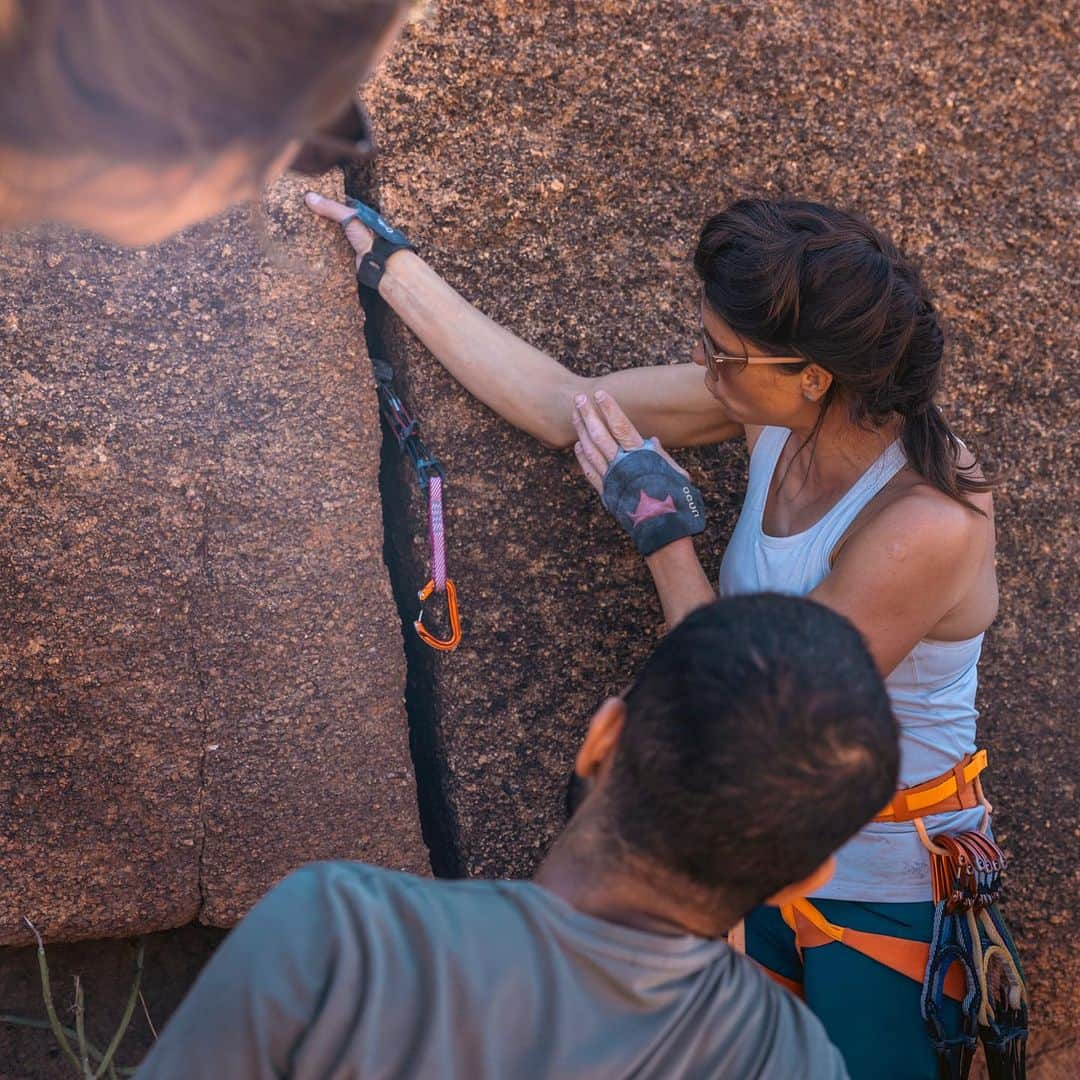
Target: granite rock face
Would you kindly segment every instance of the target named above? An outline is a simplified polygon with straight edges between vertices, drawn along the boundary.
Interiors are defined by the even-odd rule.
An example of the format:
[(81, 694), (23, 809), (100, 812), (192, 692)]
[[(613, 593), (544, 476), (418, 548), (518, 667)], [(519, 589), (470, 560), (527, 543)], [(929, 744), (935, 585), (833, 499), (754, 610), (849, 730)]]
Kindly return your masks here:
[(296, 181), (283, 180), (269, 193), (261, 226), (239, 211), (148, 251), (124, 251), (55, 228), (0, 237), (0, 858), (0, 943), (27, 942), (24, 913), (52, 940), (129, 935), (190, 922), (230, 925), (287, 870), (314, 858), (348, 856), (422, 872), (429, 863), (420, 835), (402, 694), (405, 680), (400, 627), (383, 564), (378, 472), (381, 439), (353, 280), (340, 236), (312, 226)]
[[(440, 5), (396, 50), (367, 95), (386, 151), (378, 166), (381, 207), (446, 278), (491, 316), (582, 373), (690, 358), (697, 300), (688, 258), (703, 218), (741, 194), (798, 195), (863, 210), (922, 262), (951, 327), (951, 364), (943, 403), (951, 420), (997, 474), (1002, 605), (982, 662), (982, 742), (990, 748), (998, 835), (1014, 861), (1005, 905), (1031, 973), (1037, 1019), (1045, 1031), (1075, 1031), (1077, 905), (1075, 688), (1070, 677), (1069, 598), (1076, 595), (1075, 277), (1066, 236), (1077, 225), (1068, 170), (1073, 123), (1062, 106), (1074, 87), (1065, 7), (852, 3), (540, 2)], [(404, 331), (396, 347), (412, 401), (447, 468), (450, 569), (460, 588), (466, 639), (455, 655), (426, 658), (433, 683), (411, 707), (428, 710), (442, 810), (442, 865), (473, 875), (528, 875), (561, 825), (563, 784), (590, 709), (625, 682), (661, 631), (661, 615), (642, 563), (600, 508), (569, 455), (546, 451), (469, 398)], [(745, 486), (745, 452), (729, 446), (680, 455), (705, 493), (713, 524), (698, 546), (708, 573), (715, 574)], [(413, 542), (394, 534), (403, 581), (423, 581), (425, 552), (413, 504)]]
[[(269, 196), (270, 255), (254, 242), (240, 214), (195, 230), (152, 253), (124, 253), (58, 232), (0, 239), (0, 603), (0, 761), (0, 942), (25, 941), (17, 920), (25, 911), (52, 938), (135, 933), (193, 919), (230, 924), (273, 879), (307, 858), (343, 854), (416, 870), (425, 865), (400, 695), (405, 676), (399, 628), (381, 558), (374, 412), (346, 248), (330, 227), (307, 219), (288, 180)], [(461, 0), (413, 26), (367, 94), (384, 150), (376, 175), (381, 205), (439, 271), (489, 314), (584, 374), (688, 358), (697, 317), (689, 254), (704, 216), (742, 194), (798, 195), (860, 208), (921, 260), (952, 328), (948, 416), (1002, 480), (997, 502), (1003, 608), (984, 649), (981, 704), (998, 834), (1014, 861), (1005, 907), (1031, 974), (1037, 1024), (1055, 1039), (1044, 1076), (1076, 1037), (1077, 821), (1069, 598), (1077, 594), (1074, 394), (1077, 326), (1069, 234), (1076, 224), (1069, 173), (1070, 26), (1063, 4), (835, 4)], [(447, 472), (450, 569), (461, 590), (465, 641), (455, 654), (438, 656), (405, 637), (417, 781), (435, 868), (446, 873), (519, 876), (530, 873), (562, 823), (562, 790), (589, 711), (624, 683), (663, 630), (646, 571), (566, 456), (543, 450), (472, 400), (400, 329), (390, 335), (403, 386)], [(408, 470), (388, 456), (383, 471), (390, 576), (405, 614), (428, 570), (421, 507)], [(712, 523), (698, 550), (714, 575), (745, 488), (745, 451), (734, 445), (679, 455), (706, 496)], [(26, 1000), (35, 993), (29, 952), (10, 967)]]

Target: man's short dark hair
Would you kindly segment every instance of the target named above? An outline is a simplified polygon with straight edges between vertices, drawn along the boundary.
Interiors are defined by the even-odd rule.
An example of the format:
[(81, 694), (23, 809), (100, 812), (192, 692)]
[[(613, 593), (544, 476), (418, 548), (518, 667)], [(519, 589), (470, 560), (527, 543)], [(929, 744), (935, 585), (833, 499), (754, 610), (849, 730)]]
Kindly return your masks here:
[(844, 617), (815, 602), (794, 597), (766, 594), (720, 600), (695, 611), (661, 641), (625, 697), (627, 718), (613, 761), (609, 792), (610, 826), (630, 851), (703, 888), (723, 895), (725, 905), (740, 913), (809, 874), (888, 802), (896, 787), (899, 755), (897, 729), (883, 681), (859, 633)]

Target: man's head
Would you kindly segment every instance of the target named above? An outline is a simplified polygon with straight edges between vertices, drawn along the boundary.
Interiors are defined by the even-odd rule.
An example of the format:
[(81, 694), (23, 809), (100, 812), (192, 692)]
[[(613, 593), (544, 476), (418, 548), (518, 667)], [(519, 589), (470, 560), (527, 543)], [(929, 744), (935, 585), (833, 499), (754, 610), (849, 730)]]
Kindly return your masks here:
[(623, 699), (609, 699), (594, 716), (574, 770), (587, 791), (581, 808), (614, 858), (647, 873), (681, 882), (719, 917), (736, 920), (755, 905), (796, 886), (819, 884), (831, 869), (830, 855), (885, 805), (895, 790), (899, 758), (897, 730), (882, 679), (859, 634), (845, 618), (810, 600), (769, 594), (721, 600), (696, 610), (660, 643)]
[(350, 97), (392, 42), (408, 14), (409, 0), (305, 0), (301, 3), (257, 0), (0, 0), (0, 227), (45, 220), (62, 220), (127, 244), (148, 244), (236, 203), (249, 201), (320, 131), (328, 146), (357, 133), (346, 112)]

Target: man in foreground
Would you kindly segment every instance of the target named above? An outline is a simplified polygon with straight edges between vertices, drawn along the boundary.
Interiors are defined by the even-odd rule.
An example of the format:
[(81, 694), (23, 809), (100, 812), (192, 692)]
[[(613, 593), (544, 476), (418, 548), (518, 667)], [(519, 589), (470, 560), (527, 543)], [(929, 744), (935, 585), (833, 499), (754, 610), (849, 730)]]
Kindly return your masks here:
[(348, 862), (313, 864), (293, 874), (268, 894), (222, 945), (144, 1063), (138, 1077), (458, 1078), (607, 1077), (845, 1078), (841, 1057), (805, 1006), (726, 945), (725, 934), (757, 903), (807, 895), (831, 874), (831, 854), (892, 797), (898, 768), (897, 732), (881, 679), (858, 634), (844, 618), (809, 600), (761, 594), (719, 601), (698, 609), (663, 639), (623, 698), (607, 699), (594, 714), (574, 767), (574, 814), (532, 881), (435, 881)]

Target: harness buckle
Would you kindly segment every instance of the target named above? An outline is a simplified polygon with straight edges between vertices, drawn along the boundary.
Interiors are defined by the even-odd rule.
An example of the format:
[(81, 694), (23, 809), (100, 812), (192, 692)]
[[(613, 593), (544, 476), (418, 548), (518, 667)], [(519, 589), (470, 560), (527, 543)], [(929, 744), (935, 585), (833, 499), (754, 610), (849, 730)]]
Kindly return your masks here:
[(447, 652), (454, 650), (460, 642), (462, 634), (457, 602), (457, 591), (453, 581), (448, 578), (446, 584), (447, 609), (450, 625), (450, 636), (445, 639), (435, 637), (422, 623), (424, 611), (422, 607), (435, 590), (434, 578), (430, 580), (418, 594), (421, 605), (414, 627), (419, 638), (427, 645), (437, 650)]

